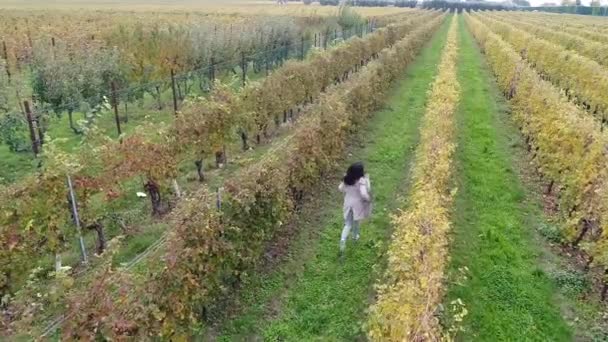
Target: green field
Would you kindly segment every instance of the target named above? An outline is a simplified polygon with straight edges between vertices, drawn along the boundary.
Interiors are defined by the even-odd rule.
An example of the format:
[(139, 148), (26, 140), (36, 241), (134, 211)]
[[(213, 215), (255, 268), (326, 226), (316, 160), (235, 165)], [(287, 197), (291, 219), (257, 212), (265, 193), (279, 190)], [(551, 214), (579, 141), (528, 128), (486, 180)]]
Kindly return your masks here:
[[(297, 34), (330, 34), (328, 27), (336, 27), (327, 48), (313, 47), (304, 56), (284, 56), (267, 71), (253, 71), (254, 59), (248, 62), (247, 84), (241, 88), (239, 65), (216, 76), (227, 87), (194, 91), (180, 106), (185, 112), (173, 114), (171, 87), (162, 88), (162, 111), (151, 93), (131, 105), (123, 137), (116, 135), (113, 113), (106, 109), (96, 123), (108, 140), (92, 147), (70, 129), (67, 114), (51, 121), (46, 134), (57, 139), (59, 157), (34, 159), (30, 153), (16, 153), (0, 144), (0, 252), (1, 341), (54, 336), (57, 340), (280, 341), (607, 341), (605, 234), (608, 204), (608, 136), (603, 118), (608, 112), (579, 74), (560, 72), (560, 60), (542, 53), (542, 46), (579, 61), (582, 69), (594, 67), (596, 87), (608, 86), (608, 67), (588, 47), (598, 47), (608, 29), (608, 21), (537, 13), (489, 12), (461, 13), (377, 7), (362, 8), (358, 14), (336, 15), (332, 6), (292, 4), (280, 6), (260, 1), (98, 1), (64, 0), (51, 3), (0, 0), (0, 9), (30, 15), (34, 9), (134, 11), (164, 21), (193, 19), (182, 11), (195, 10), (225, 22), (280, 16), (300, 18)], [(362, 222), (360, 241), (348, 240), (345, 254), (339, 254), (339, 238), (344, 223), (340, 183), (348, 166), (360, 160), (371, 177), (374, 210), (371, 218)], [(95, 212), (110, 245), (101, 256), (91, 252), (99, 241), (93, 227), (85, 227), (84, 242), (92, 260), (86, 267), (80, 263), (79, 247), (64, 178), (72, 166), (66, 159), (87, 152), (93, 169), (75, 172), (85, 224)], [(392, 24), (344, 41), (336, 34), (348, 18), (371, 28), (369, 19), (381, 14)], [(155, 194), (147, 187), (157, 179), (163, 212), (150, 215)], [(123, 158), (109, 171), (99, 162), (103, 159), (116, 161), (98, 151), (112, 151)], [(518, 19), (546, 34), (525, 33), (513, 24)], [(201, 158), (206, 179), (199, 182), (194, 161)], [(545, 33), (541, 25), (563, 25), (565, 32)], [(290, 77), (263, 83), (297, 64)], [(347, 68), (336, 62), (335, 50), (355, 65)], [(241, 149), (242, 134), (246, 134), (251, 148)], [(68, 268), (54, 270), (57, 255)], [(158, 165), (160, 158), (175, 161), (175, 165)], [(134, 172), (124, 165), (145, 164)], [(228, 162), (215, 165), (223, 152)], [(544, 115), (564, 121), (546, 122)], [(254, 92), (256, 86), (271, 92)], [(151, 128), (140, 136), (141, 127)]]

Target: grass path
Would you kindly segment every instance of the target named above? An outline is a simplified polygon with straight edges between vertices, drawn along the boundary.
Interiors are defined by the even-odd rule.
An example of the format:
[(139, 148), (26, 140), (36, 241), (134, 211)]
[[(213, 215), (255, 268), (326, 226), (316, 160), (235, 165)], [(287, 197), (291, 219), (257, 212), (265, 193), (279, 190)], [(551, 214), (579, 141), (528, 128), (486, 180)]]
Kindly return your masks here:
[(292, 341), (313, 340), (333, 341), (338, 340), (354, 340), (362, 336), (361, 323), (365, 318), (365, 310), (369, 304), (372, 286), (377, 276), (373, 266), (381, 261), (390, 235), (390, 214), (399, 203), (397, 196), (405, 191), (407, 172), (418, 137), (418, 126), (425, 107), (426, 93), (436, 73), (436, 67), (446, 38), (448, 19), (431, 41), (422, 51), (420, 57), (408, 68), (404, 81), (400, 82), (389, 99), (387, 109), (379, 112), (364, 130), (362, 146), (354, 148), (348, 162), (362, 159), (371, 175), (375, 198), (375, 213), (372, 219), (362, 226), (362, 237), (356, 246), (349, 240), (344, 264), (340, 265), (338, 259), (338, 242), (342, 226), (341, 199), (337, 191), (337, 184), (330, 184), (326, 193), (320, 194), (316, 200), (321, 202), (321, 212), (315, 212), (320, 221), (309, 227), (310, 222), (301, 222), (302, 232), (291, 245), (289, 259), (269, 275), (263, 275), (253, 281), (244, 292), (243, 306), (246, 311), (228, 321), (220, 333), (219, 339), (227, 341), (256, 339)]
[[(461, 298), (467, 307), (469, 314), (464, 322), (465, 331), (460, 340), (493, 341), (571, 341), (571, 333), (560, 313), (554, 296), (556, 289), (539, 264), (539, 247), (534, 245), (533, 229), (529, 223), (537, 219), (542, 214), (527, 202), (529, 198), (513, 165), (512, 146), (520, 139), (516, 130), (511, 124), (500, 121), (500, 115), (504, 110), (504, 102), (472, 37), (461, 17), (460, 25), (461, 43), (459, 70), (459, 79), (462, 86), (462, 98), (457, 117), (459, 124), (458, 131), (457, 170), (458, 190), (454, 220), (454, 233), (451, 254), (451, 285), (446, 301)], [(458, 271), (466, 266), (469, 271)]]

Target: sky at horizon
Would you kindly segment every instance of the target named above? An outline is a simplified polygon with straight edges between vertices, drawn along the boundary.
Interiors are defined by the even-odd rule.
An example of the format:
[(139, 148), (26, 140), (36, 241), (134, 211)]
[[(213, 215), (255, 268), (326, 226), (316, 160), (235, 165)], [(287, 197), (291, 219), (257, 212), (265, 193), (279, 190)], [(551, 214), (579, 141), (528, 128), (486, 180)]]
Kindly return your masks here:
[[(0, 9), (4, 8), (17, 8), (22, 7), (49, 8), (79, 6), (86, 7), (123, 7), (136, 6), (145, 7), (148, 5), (152, 7), (166, 7), (195, 6), (214, 5), (212, 6), (231, 5), (242, 3), (257, 4), (277, 2), (270, 0), (0, 0)], [(529, 0), (532, 6), (538, 6), (548, 2), (560, 4), (562, 0)], [(582, 0), (582, 4), (587, 6), (590, 5), (591, 0)], [(608, 6), (608, 0), (600, 0), (603, 6)], [(486, 0), (500, 2), (503, 0)]]

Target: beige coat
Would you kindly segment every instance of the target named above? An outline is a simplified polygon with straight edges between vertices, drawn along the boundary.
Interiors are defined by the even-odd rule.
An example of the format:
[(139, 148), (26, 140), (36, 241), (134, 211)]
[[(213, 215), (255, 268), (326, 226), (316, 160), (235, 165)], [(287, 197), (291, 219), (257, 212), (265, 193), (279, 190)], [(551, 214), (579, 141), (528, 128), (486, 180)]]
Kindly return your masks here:
[(366, 176), (360, 179), (353, 185), (347, 185), (342, 182), (339, 186), (339, 190), (344, 193), (344, 202), (343, 209), (344, 219), (347, 219), (349, 211), (353, 210), (353, 218), (355, 221), (359, 221), (369, 217), (371, 214), (372, 205), (371, 204), (371, 183), (367, 174)]

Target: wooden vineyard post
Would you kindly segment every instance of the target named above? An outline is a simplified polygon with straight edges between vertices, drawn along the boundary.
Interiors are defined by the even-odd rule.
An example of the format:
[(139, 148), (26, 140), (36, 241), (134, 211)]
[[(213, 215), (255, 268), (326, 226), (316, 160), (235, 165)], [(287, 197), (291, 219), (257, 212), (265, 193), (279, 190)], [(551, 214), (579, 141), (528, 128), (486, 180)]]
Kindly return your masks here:
[(112, 105), (114, 110), (116, 127), (117, 127), (118, 136), (120, 137), (122, 134), (121, 125), (119, 116), (118, 105), (118, 98), (117, 93), (116, 84), (113, 80), (111, 83), (112, 101)]
[(41, 116), (42, 114), (38, 111), (37, 111), (35, 116), (34, 119), (35, 120), (38, 133), (38, 143), (41, 148), (44, 144), (44, 133), (42, 129), (41, 120)]
[(221, 211), (222, 207), (222, 199), (221, 192), (222, 188), (220, 187), (217, 188), (216, 197), (216, 207), (218, 211)]
[(6, 41), (3, 41), (3, 60), (4, 58), (7, 62), (8, 60), (8, 51), (6, 43)]
[(88, 262), (88, 259), (85, 246), (84, 241), (82, 234), (82, 231), (77, 205), (75, 194), (71, 178), (68, 174), (67, 176), (67, 180), (69, 191), (71, 206), (72, 213), (77, 230), (78, 235), (82, 261), (85, 266)]
[(215, 66), (215, 57), (211, 57), (210, 61), (209, 62), (209, 89), (213, 89), (213, 85), (215, 82), (215, 71), (216, 73)]
[[(23, 101), (22, 103), (20, 94), (19, 89), (16, 89), (16, 98), (21, 112), (25, 115), (25, 111), (23, 105)], [(34, 103), (33, 104), (34, 106)]]
[(288, 46), (286, 42), (282, 42), (279, 50), (280, 62), (280, 66), (282, 66), (287, 57)]
[(8, 83), (10, 86), (12, 80), (12, 76), (10, 71), (8, 63), (6, 63), (5, 66), (5, 71), (7, 75), (8, 79)]
[(54, 37), (51, 37), (52, 48), (53, 54), (53, 59), (55, 59), (56, 61), (57, 57), (56, 42)]
[(223, 164), (226, 165), (228, 164), (227, 154), (226, 149), (226, 145), (224, 145), (222, 146), (223, 160)]
[(317, 45), (317, 33), (315, 33), (314, 38), (314, 45), (313, 45), (316, 49)]
[(300, 58), (302, 60), (304, 60), (305, 54), (305, 42), (304, 35), (302, 35), (301, 40)]
[(170, 70), (171, 79), (172, 91), (173, 99), (174, 115), (176, 115), (177, 117), (178, 109), (177, 97), (176, 86), (175, 73), (173, 69)]
[[(222, 207), (222, 198), (221, 194), (222, 188), (220, 187), (217, 188), (216, 197), (216, 207), (219, 213), (220, 212), (221, 214)], [(221, 215), (220, 214), (219, 222), (223, 224), (223, 220)]]
[(246, 57), (244, 52), (241, 52), (241, 60), (242, 78), (242, 86), (245, 87), (246, 83), (247, 65)]
[(29, 129), (30, 137), (32, 145), (33, 152), (36, 158), (38, 156), (39, 152), (39, 147), (38, 142), (36, 136), (31, 109), (28, 100), (24, 101), (24, 106)]
[[(33, 116), (32, 118), (35, 123), (38, 135), (37, 139), (39, 148), (40, 150), (44, 144), (44, 134), (41, 122), (42, 115), (41, 111), (36, 110), (36, 102), (34, 96), (32, 96), (32, 100)], [(21, 112), (23, 113), (25, 112), (22, 104), (20, 94), (17, 88), (16, 92), (19, 105)]]
[(269, 63), (268, 56), (265, 56), (265, 75), (268, 76), (269, 74)]
[(215, 79), (215, 58), (213, 57), (212, 56), (210, 60), (209, 77), (211, 86), (213, 86)]
[(12, 76), (9, 68), (8, 57), (8, 53), (7, 46), (5, 41), (3, 41), (3, 58), (5, 61), (5, 71), (7, 75), (9, 84), (11, 84), (11, 76)]

